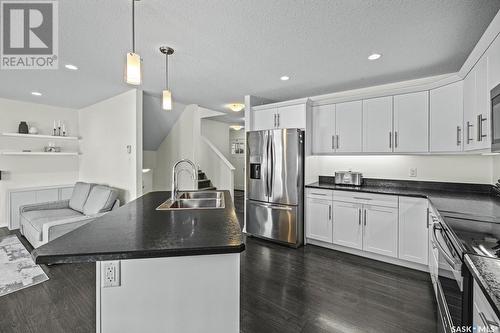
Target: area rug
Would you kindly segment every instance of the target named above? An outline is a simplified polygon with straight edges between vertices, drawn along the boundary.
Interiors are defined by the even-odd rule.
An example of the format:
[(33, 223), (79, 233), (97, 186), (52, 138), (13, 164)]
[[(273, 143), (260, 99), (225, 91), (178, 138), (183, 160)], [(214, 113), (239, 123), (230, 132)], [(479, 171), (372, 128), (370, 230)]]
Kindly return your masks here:
[(21, 243), (16, 235), (10, 235), (8, 236), (0, 237), (0, 296), (2, 296), (19, 290), (48, 280), (48, 278), (40, 266), (35, 264), (29, 253)]

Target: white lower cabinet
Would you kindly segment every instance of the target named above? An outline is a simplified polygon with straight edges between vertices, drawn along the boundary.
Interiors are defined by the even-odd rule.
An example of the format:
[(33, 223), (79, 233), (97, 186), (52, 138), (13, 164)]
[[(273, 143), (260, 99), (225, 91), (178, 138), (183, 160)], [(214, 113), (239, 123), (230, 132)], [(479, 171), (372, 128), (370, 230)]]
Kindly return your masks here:
[(477, 330), (474, 332), (486, 332), (493, 333), (500, 332), (500, 321), (495, 312), (489, 303), (478, 284), (474, 280), (473, 291), (473, 327), (475, 326)]
[(363, 210), (364, 229), (363, 244), (363, 250), (370, 252), (392, 257), (398, 257), (398, 208), (376, 206), (368, 205), (364, 205)]
[(426, 265), (428, 265), (428, 220), (427, 216), (428, 200), (423, 198), (403, 197), (399, 197), (399, 258), (402, 259)]
[(340, 245), (358, 249), (362, 249), (363, 241), (362, 208), (361, 204), (352, 203), (337, 201), (333, 201), (333, 243)]
[(408, 267), (414, 267), (409, 262), (418, 264), (423, 268), (429, 265), (429, 249), (430, 245), (428, 235), (428, 200), (424, 198), (402, 197), (388, 195), (319, 189), (307, 189), (306, 194), (305, 222), (306, 238), (311, 241), (321, 241), (320, 245), (331, 244), (398, 259), (403, 266), (406, 260)]
[(332, 241), (332, 200), (327, 200), (311, 198), (307, 198), (306, 203), (306, 237), (308, 238), (331, 243)]

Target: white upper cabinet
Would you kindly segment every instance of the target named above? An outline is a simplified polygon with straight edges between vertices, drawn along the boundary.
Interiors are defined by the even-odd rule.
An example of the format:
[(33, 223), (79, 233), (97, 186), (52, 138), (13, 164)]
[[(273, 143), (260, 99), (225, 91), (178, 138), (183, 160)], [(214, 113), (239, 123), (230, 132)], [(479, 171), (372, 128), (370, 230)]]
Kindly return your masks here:
[(491, 45), (487, 53), (488, 59), (488, 92), (500, 83), (500, 39), (498, 36)]
[(428, 91), (419, 92), (394, 96), (394, 152), (399, 152), (403, 153), (410, 152), (428, 152), (428, 138), (429, 104)]
[(277, 117), (277, 127), (282, 129), (287, 128), (297, 128), (306, 129), (306, 114), (307, 104), (296, 104), (298, 105), (293, 105), (281, 107), (278, 108)]
[(336, 130), (335, 135), (335, 144), (336, 152), (349, 153), (362, 152), (362, 101), (354, 101), (352, 102), (340, 103), (336, 104), (335, 113), (335, 126)]
[(252, 130), (267, 130), (276, 128), (277, 108), (273, 108), (269, 109), (265, 109), (256, 111), (253, 112)]
[(251, 130), (255, 131), (260, 130), (295, 128), (306, 129), (307, 103), (298, 104), (283, 106), (271, 106), (267, 107), (265, 106), (253, 107), (251, 120), (252, 118)]
[(430, 91), (430, 152), (457, 152), (462, 151), (463, 147), (463, 81), (459, 81)]
[(324, 154), (333, 153), (335, 149), (334, 145), (335, 135), (335, 104), (331, 104), (329, 105), (315, 106), (312, 109), (313, 133), (312, 134), (313, 147), (312, 149), (314, 154)]
[(428, 200), (421, 198), (405, 197), (399, 196), (399, 258), (410, 261), (426, 265), (428, 265), (428, 216), (427, 212), (428, 204)]
[(396, 208), (375, 206), (369, 205), (364, 205), (364, 223), (363, 250), (396, 258), (398, 255), (398, 209)]
[(393, 112), (393, 96), (385, 97), (363, 100), (363, 121), (363, 152), (380, 153), (392, 152), (393, 148), (393, 128), (392, 124)]
[(490, 140), (491, 140), (490, 127), (490, 92), (488, 88), (488, 57), (484, 55), (468, 74), (464, 81), (464, 150), (467, 151), (481, 149), (486, 149), (491, 147)]

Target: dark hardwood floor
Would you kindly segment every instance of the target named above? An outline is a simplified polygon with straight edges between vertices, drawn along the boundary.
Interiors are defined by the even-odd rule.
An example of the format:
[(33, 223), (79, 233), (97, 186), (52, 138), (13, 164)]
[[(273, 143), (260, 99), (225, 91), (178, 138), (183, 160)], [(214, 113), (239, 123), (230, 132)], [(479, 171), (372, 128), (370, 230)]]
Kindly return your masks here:
[[(252, 238), (247, 238), (247, 250), (242, 254), (241, 273), (241, 333), (268, 332), (432, 332), (436, 331), (436, 307), (428, 274), (411, 270), (309, 245), (299, 249), (293, 249)], [(0, 298), (0, 332), (95, 332), (95, 264), (67, 264), (69, 265), (42, 266), (50, 280)], [(0, 232), (0, 236), (10, 233), (4, 227)], [(20, 235), (22, 242), (27, 244), (26, 240)]]
[(241, 228), (243, 229), (244, 219), (244, 191), (235, 189), (234, 192), (234, 200), (233, 200), (237, 216), (240, 223)]

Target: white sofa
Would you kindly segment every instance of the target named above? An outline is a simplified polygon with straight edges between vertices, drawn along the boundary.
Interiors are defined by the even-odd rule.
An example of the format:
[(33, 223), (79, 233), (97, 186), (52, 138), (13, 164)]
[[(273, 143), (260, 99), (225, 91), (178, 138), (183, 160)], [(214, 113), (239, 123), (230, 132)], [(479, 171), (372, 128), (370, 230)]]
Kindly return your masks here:
[(119, 207), (118, 190), (104, 185), (100, 185), (81, 182), (77, 182), (74, 188), (71, 199), (59, 201), (26, 205), (20, 207), (20, 231), (28, 240), (32, 246), (36, 248), (79, 227), (92, 221), (106, 213)]

